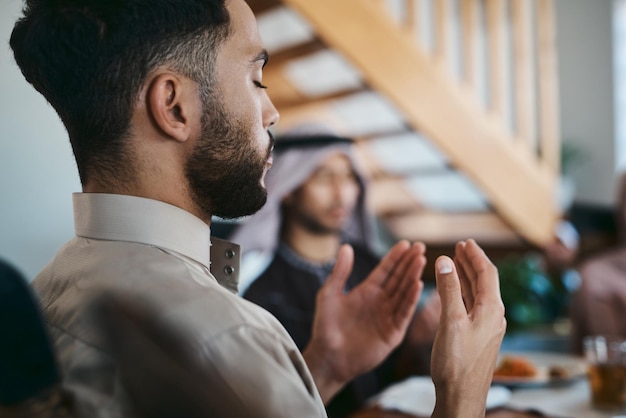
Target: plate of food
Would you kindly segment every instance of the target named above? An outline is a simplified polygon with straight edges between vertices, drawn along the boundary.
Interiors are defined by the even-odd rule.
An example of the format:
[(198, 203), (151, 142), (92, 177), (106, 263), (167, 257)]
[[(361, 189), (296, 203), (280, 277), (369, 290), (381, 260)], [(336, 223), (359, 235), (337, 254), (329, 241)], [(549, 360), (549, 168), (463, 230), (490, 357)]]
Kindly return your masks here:
[(567, 385), (585, 376), (587, 369), (584, 358), (565, 354), (542, 352), (502, 352), (499, 357), (494, 373), (493, 384), (502, 385), (509, 387), (534, 387)]

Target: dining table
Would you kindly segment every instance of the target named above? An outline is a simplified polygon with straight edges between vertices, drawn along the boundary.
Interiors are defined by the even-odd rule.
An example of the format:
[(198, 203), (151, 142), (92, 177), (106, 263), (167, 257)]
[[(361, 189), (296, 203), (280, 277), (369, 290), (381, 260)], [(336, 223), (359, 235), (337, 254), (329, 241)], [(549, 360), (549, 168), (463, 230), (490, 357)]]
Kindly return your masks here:
[[(567, 354), (547, 352), (523, 352), (524, 356), (538, 366), (538, 369), (546, 371), (552, 365), (557, 365), (570, 373), (567, 378), (555, 378), (546, 373), (542, 378), (524, 380), (506, 379), (502, 380), (494, 379), (487, 402), (488, 406), (485, 418), (626, 418), (626, 405), (621, 410), (607, 411), (595, 409), (591, 404), (591, 393), (587, 373), (587, 366), (584, 358)], [(350, 418), (428, 418), (434, 406), (434, 385), (428, 376), (414, 376), (389, 388), (370, 400), (367, 407), (351, 415)], [(522, 355), (522, 353), (506, 353), (506, 355)]]
[[(591, 407), (588, 394), (586, 392), (587, 386), (585, 382), (577, 384), (578, 387), (569, 389), (561, 388), (562, 396), (554, 396), (549, 389), (544, 390), (538, 389), (527, 391), (523, 389), (514, 390), (510, 402), (503, 406), (487, 410), (485, 418), (535, 418), (539, 417), (548, 418), (626, 418), (626, 409), (619, 411), (605, 411), (595, 410)], [(418, 415), (396, 410), (386, 409), (379, 406), (370, 406), (351, 415), (350, 418), (428, 418), (428, 415)], [(533, 399), (537, 400), (536, 407), (533, 407)], [(547, 402), (550, 406), (546, 407)]]
[[(403, 412), (383, 409), (379, 407), (371, 407), (357, 412), (351, 415), (350, 418), (427, 418), (429, 417), (409, 414)], [(485, 418), (528, 418), (547, 417), (539, 413), (517, 411), (505, 408), (497, 408), (486, 412)]]

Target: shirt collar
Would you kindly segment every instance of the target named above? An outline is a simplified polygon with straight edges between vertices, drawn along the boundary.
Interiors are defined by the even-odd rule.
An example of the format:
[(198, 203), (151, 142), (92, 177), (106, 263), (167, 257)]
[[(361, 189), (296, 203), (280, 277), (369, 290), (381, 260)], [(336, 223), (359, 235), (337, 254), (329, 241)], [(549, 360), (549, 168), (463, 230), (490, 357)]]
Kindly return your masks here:
[(77, 236), (96, 239), (135, 242), (154, 246), (177, 252), (198, 262), (209, 268), (210, 264), (210, 226), (192, 214), (178, 207), (156, 200), (132, 196), (95, 193), (75, 193), (73, 197), (75, 232)]

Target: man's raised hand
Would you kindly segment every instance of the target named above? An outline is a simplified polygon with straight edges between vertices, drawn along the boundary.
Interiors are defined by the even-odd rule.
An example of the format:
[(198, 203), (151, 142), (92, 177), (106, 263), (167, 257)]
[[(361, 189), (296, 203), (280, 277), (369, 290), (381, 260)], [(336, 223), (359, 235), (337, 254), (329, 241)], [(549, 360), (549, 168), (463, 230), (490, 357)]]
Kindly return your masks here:
[(498, 271), (474, 240), (457, 243), (454, 261), (444, 256), (438, 258), (436, 262), (437, 287), (441, 300), (442, 309), (439, 329), (436, 336), (431, 359), (431, 371), (437, 394), (437, 400), (433, 417), (458, 418), (471, 418), (484, 417), (486, 397), (492, 380), (493, 372), (502, 340), (506, 329), (506, 321), (504, 317), (504, 306), (501, 300)]
[(406, 241), (400, 241), (391, 249), (363, 282), (348, 293), (344, 293), (345, 284), (353, 264), (353, 249), (347, 244), (340, 249), (336, 265), (323, 287), (319, 291), (316, 300), (316, 308), (311, 340), (303, 353), (324, 401), (328, 402), (347, 382), (377, 366), (403, 339), (413, 314), (423, 286), (421, 277), (426, 261), (424, 254), (425, 246), (421, 243), (411, 244)]

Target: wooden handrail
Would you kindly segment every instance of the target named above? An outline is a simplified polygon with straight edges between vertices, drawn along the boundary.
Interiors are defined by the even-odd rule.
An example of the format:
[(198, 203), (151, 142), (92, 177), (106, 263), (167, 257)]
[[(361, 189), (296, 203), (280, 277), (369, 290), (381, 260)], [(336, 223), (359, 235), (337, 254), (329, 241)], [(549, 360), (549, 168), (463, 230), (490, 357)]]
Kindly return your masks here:
[[(452, 59), (451, 36), (453, 30), (451, 23), (459, 25), (461, 29), (460, 50), (462, 66), (462, 81), (475, 96), (479, 96), (477, 65), (478, 54), (476, 46), (478, 42), (478, 33), (484, 32), (486, 37), (487, 85), (488, 96), (487, 110), (505, 126), (519, 142), (551, 167), (555, 175), (559, 173), (560, 155), (557, 67), (556, 61), (554, 0), (460, 0), (460, 21), (455, 23), (451, 18), (452, 0), (427, 0), (434, 9), (432, 37), (434, 41), (433, 58), (447, 70)], [(402, 27), (416, 39), (420, 37), (419, 16), (425, 12), (421, 10), (425, 1), (415, 0), (405, 0)], [(481, 13), (485, 16), (484, 29), (479, 26)], [(371, 0), (382, 5), (384, 0)]]
[(504, 52), (505, 48), (505, 30), (504, 21), (505, 17), (503, 0), (487, 0), (486, 4), (487, 26), (487, 40), (489, 63), (489, 76), (490, 80), (489, 87), (490, 95), (489, 106), (492, 113), (502, 119), (508, 118), (510, 106), (510, 96), (506, 76), (508, 69), (505, 64)]
[(444, 68), (448, 69), (449, 67), (450, 54), (449, 47), (449, 30), (450, 0), (438, 0), (435, 5), (435, 30), (436, 34), (435, 39), (435, 57), (440, 60), (440, 62)]
[(478, 5), (477, 0), (465, 0), (461, 2), (461, 11), (463, 27), (462, 26), (463, 56), (463, 71), (464, 81), (473, 92), (476, 92), (477, 88), (476, 59), (477, 25), (478, 15), (477, 17)]
[[(545, 0), (538, 0), (537, 15), (530, 13), (530, 0), (461, 0), (461, 23), (452, 20), (452, 0), (430, 0), (434, 8), (433, 49), (421, 48), (416, 31), (423, 1), (404, 0), (407, 11), (399, 21), (381, 13), (381, 0), (282, 0), (306, 18), (313, 26), (319, 39), (336, 50), (358, 69), (366, 86), (380, 93), (403, 114), (407, 125), (430, 138), (449, 159), (452, 166), (466, 174), (485, 194), (494, 210), (528, 240), (538, 244), (545, 244), (552, 238), (554, 222), (560, 215), (554, 196), (558, 173), (558, 109), (556, 84), (553, 18), (538, 18), (546, 9)], [(315, 103), (292, 106), (281, 110), (282, 125), (317, 117), (341, 125), (340, 115), (333, 111), (333, 100), (325, 97)], [(485, 55), (488, 71), (486, 80), (489, 97), (487, 106), (478, 98), (477, 47), (481, 32), (485, 35)], [(455, 23), (463, 26), (461, 51), (464, 70), (461, 79), (448, 69), (452, 53), (460, 52), (450, 48)], [(538, 29), (536, 46), (532, 27), (536, 24)], [(535, 62), (533, 55), (535, 49), (540, 55)], [(511, 97), (515, 98), (513, 118)], [(478, 26), (484, 15), (484, 27)], [(460, 85), (473, 87), (464, 90)], [(288, 90), (284, 97), (292, 97)], [(536, 147), (537, 137), (542, 143)]]
[(555, 173), (560, 172), (560, 138), (558, 92), (556, 49), (556, 25), (554, 0), (542, 0), (537, 3), (536, 15), (537, 25), (538, 43), (537, 47), (539, 99), (540, 137), (540, 150), (543, 160), (552, 167)]
[(420, 31), (418, 15), (419, 11), (419, 6), (415, 3), (420, 0), (406, 0), (405, 20), (404, 24), (409, 33), (415, 36), (419, 36)]
[(534, 149), (536, 139), (535, 94), (532, 31), (532, 24), (529, 0), (516, 0), (510, 2), (512, 19), (515, 85), (516, 108), (516, 116), (515, 121), (517, 138), (525, 142), (530, 149)]

